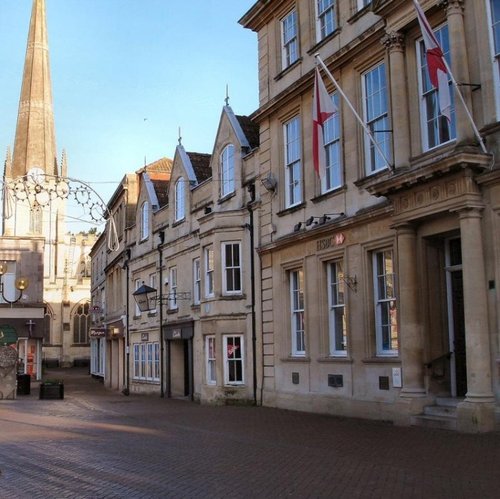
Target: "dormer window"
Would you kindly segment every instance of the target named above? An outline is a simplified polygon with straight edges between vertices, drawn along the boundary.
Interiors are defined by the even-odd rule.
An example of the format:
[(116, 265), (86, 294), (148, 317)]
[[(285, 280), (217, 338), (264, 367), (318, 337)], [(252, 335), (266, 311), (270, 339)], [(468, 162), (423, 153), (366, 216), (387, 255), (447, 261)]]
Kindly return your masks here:
[(185, 192), (184, 185), (185, 183), (182, 177), (176, 181), (175, 188), (175, 222), (179, 221), (185, 218)]
[(149, 204), (147, 201), (142, 204), (141, 209), (141, 240), (147, 239), (149, 235)]
[(234, 172), (234, 147), (231, 143), (230, 145), (226, 146), (222, 153), (220, 157), (220, 172), (221, 198), (222, 198), (234, 192), (235, 188)]

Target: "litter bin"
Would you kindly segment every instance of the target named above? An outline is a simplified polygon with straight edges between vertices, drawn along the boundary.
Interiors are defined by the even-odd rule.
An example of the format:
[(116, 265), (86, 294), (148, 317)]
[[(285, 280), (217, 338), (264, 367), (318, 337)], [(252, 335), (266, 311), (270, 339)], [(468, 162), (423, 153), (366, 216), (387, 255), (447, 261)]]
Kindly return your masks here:
[(18, 374), (17, 377), (17, 395), (28, 395), (30, 394), (31, 382), (31, 376), (28, 374)]

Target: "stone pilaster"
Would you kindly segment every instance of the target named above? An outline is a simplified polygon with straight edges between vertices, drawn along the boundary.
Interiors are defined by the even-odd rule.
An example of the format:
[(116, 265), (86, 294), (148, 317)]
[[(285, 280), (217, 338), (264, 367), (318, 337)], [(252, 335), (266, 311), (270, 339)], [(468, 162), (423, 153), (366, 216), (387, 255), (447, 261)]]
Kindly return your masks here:
[(494, 411), (494, 396), (492, 390), (491, 361), (489, 330), (487, 310), (487, 295), (481, 222), (482, 218), (480, 210), (476, 208), (459, 211), (463, 268), (464, 307), (466, 344), (467, 380), (467, 392), (465, 401), (458, 408), (458, 426), (461, 431), (472, 432), (490, 431), (494, 429), (495, 422)]
[[(458, 84), (462, 83), (467, 84), (471, 83), (468, 64), (467, 43), (465, 35), (463, 0), (442, 0), (441, 5), (446, 8), (447, 19), (448, 23), (451, 58), (451, 68), (454, 77)], [(455, 91), (455, 107), (457, 144), (470, 144), (475, 142), (475, 136), (471, 124), (463, 105)], [(459, 84), (459, 89), (470, 112), (472, 113), (471, 87), (466, 85), (461, 87)]]
[(409, 165), (410, 150), (410, 142), (408, 114), (408, 105), (404, 50), (404, 36), (398, 32), (389, 32), (381, 39), (381, 43), (388, 49), (389, 59), (390, 82), (391, 88), (392, 128), (396, 133), (392, 133), (394, 152), (394, 164), (395, 168), (401, 167)]

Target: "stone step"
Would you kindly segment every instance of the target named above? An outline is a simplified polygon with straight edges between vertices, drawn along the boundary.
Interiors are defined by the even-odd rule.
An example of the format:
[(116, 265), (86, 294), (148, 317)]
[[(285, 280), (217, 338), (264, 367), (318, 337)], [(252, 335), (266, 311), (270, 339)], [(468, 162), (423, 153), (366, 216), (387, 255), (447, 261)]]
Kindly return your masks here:
[(421, 415), (413, 416), (412, 419), (412, 425), (415, 426), (430, 428), (450, 430), (455, 431), (457, 428), (457, 421), (456, 417), (444, 416), (438, 416), (422, 414)]
[(451, 417), (456, 418), (457, 408), (456, 406), (438, 405), (433, 405), (429, 406), (425, 406), (423, 412), (424, 415), (434, 416)]
[(460, 402), (461, 403), (464, 399), (465, 398), (441, 397), (436, 397), (435, 404), (436, 405), (441, 406), (454, 407), (456, 408)]

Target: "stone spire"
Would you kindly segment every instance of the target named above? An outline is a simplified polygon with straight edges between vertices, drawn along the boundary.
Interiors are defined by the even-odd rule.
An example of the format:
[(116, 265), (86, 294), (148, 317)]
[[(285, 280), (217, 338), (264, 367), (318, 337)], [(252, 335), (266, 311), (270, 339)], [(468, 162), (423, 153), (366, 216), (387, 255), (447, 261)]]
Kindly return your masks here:
[(58, 175), (53, 109), (46, 20), (45, 0), (33, 0), (33, 4), (27, 45), (18, 115), (12, 164), (12, 177), (24, 176), (33, 166), (40, 168), (50, 175)]

